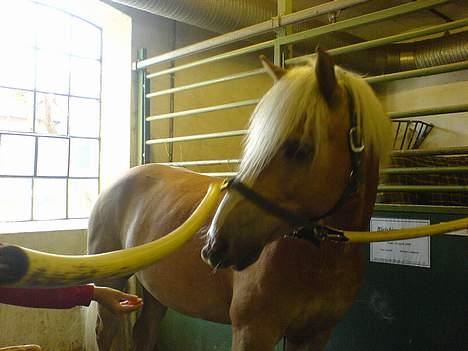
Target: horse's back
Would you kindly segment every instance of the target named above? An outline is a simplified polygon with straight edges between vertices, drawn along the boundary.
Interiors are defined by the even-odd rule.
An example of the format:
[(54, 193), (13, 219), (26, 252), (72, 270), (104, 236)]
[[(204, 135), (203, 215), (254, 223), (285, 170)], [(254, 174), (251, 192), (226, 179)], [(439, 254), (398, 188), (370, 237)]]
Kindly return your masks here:
[(196, 173), (177, 168), (153, 164), (149, 164), (132, 168), (115, 183), (101, 194), (95, 204), (89, 220), (89, 253), (97, 253), (129, 247), (154, 240), (178, 227), (190, 214), (199, 202), (213, 179)]

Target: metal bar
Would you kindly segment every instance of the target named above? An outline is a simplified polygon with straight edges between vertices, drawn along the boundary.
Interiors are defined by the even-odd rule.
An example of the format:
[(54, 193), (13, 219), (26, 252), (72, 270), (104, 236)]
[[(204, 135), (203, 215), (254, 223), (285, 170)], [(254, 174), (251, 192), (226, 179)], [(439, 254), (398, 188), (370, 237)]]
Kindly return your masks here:
[(403, 149), (404, 144), (406, 137), (409, 127), (409, 123), (407, 124), (406, 125), (403, 136), (401, 140), (400, 149)]
[(256, 105), (261, 99), (248, 99), (250, 100), (245, 100), (226, 104), (210, 106), (206, 107), (182, 111), (151, 116), (146, 118), (146, 121), (150, 121), (159, 120), (169, 119), (179, 117), (184, 117), (192, 115), (197, 114), (222, 110), (230, 109), (252, 105)]
[(133, 64), (133, 69), (142, 69), (152, 65), (166, 62), (193, 54), (201, 52), (221, 46), (240, 41), (255, 36), (266, 33), (281, 27), (300, 22), (305, 20), (332, 12), (351, 7), (368, 1), (370, 0), (341, 0), (327, 3), (283, 16), (278, 16), (266, 21), (244, 28), (213, 38), (182, 48), (157, 56), (143, 60), (140, 60)]
[(200, 140), (220, 138), (230, 137), (243, 136), (247, 134), (247, 130), (236, 130), (234, 131), (223, 132), (215, 133), (203, 134), (183, 136), (180, 137), (166, 138), (147, 140), (145, 143), (149, 145), (154, 144), (160, 144), (172, 142), (180, 142), (187, 141)]
[(364, 78), (370, 84), (375, 84), (377, 83), (391, 81), (409, 78), (419, 77), (438, 74), (451, 72), (460, 70), (464, 69), (468, 69), (468, 61), (464, 61), (456, 63), (448, 64), (432, 67), (412, 70), (401, 72), (394, 73), (375, 76)]
[(266, 72), (264, 68), (260, 68), (255, 70), (243, 72), (214, 79), (199, 82), (170, 89), (164, 90), (159, 91), (147, 94), (146, 98), (150, 98), (165, 95), (177, 93), (183, 91), (194, 89), (211, 85), (215, 84), (222, 83), (233, 80), (241, 79), (257, 75), (263, 74)]
[[(454, 0), (420, 0), (397, 6), (379, 11), (330, 24), (293, 34), (283, 38), (278, 38), (281, 44), (282, 45), (312, 38), (328, 33), (339, 31), (356, 27), (361, 25), (373, 23), (382, 20), (391, 18), (405, 14), (428, 8), (445, 3), (449, 2)], [(305, 56), (297, 57), (286, 61), (287, 64), (300, 62), (307, 59), (312, 55), (307, 55)]]
[(400, 204), (394, 204), (376, 203), (374, 209), (375, 211), (390, 212), (394, 212), (399, 213), (403, 212), (432, 214), (433, 213), (438, 213), (454, 215), (455, 214), (468, 215), (468, 207), (456, 206), (446, 206), (422, 205)]
[[(149, 124), (146, 120), (146, 118), (149, 113), (149, 100), (146, 99), (146, 95), (149, 90), (149, 86), (150, 82), (147, 78), (147, 73), (145, 69), (138, 71), (138, 118), (138, 160), (139, 164), (144, 164), (150, 162), (150, 148), (146, 145), (146, 140), (150, 138), (150, 129)], [(138, 58), (142, 59), (146, 58), (146, 54), (147, 52), (145, 48), (138, 49)]]
[(189, 161), (167, 162), (158, 163), (158, 164), (170, 166), (176, 166), (180, 167), (195, 166), (216, 165), (224, 165), (239, 164), (241, 160), (239, 159), (225, 159), (223, 160), (211, 160)]
[(468, 166), (461, 166), (459, 167), (453, 166), (449, 167), (419, 167), (397, 168), (388, 168), (380, 170), (380, 174), (390, 175), (395, 174), (433, 174), (456, 173), (468, 173)]
[(180, 65), (175, 67), (159, 71), (148, 75), (148, 79), (152, 79), (160, 76), (196, 67), (204, 64), (211, 63), (222, 60), (235, 57), (246, 54), (265, 49), (269, 48), (274, 46), (274, 40), (271, 40), (252, 45), (242, 48), (228, 52), (216, 55), (203, 59), (189, 63)]
[[(328, 53), (332, 55), (337, 55), (354, 52), (367, 49), (381, 46), (392, 43), (399, 42), (415, 38), (433, 34), (443, 32), (468, 25), (468, 18), (459, 20), (444, 24), (421, 29), (409, 32), (378, 39), (368, 41), (329, 50)], [(287, 64), (295, 64), (307, 60), (311, 57), (315, 56), (315, 54), (311, 54), (309, 55), (300, 56), (286, 61)]]
[(388, 114), (391, 119), (407, 118), (412, 117), (427, 116), (443, 114), (448, 114), (457, 113), (468, 112), (468, 104), (460, 104), (462, 105), (457, 105), (438, 107), (427, 108), (410, 111), (395, 112), (391, 112)]
[[(172, 21), (172, 38), (171, 49), (174, 50), (176, 49), (177, 27), (177, 21)], [(169, 113), (175, 112), (175, 96), (172, 92), (169, 96)], [(169, 127), (168, 133), (169, 137), (174, 137), (175, 123), (174, 119), (171, 119), (168, 121)], [(168, 156), (168, 161), (173, 161), (174, 153), (174, 147), (173, 143), (169, 143), (167, 148)], [(171, 73), (169, 76), (170, 82), (170, 89), (175, 89), (175, 73)], [(171, 68), (175, 67), (175, 60), (171, 60), (170, 63)]]
[(167, 74), (199, 66), (205, 64), (214, 62), (225, 59), (234, 57), (253, 52), (272, 47), (274, 44), (274, 40), (270, 40), (262, 43), (252, 45), (232, 51), (225, 53), (213, 56), (203, 59), (186, 64), (181, 65), (154, 73), (148, 75), (148, 79), (150, 79)]
[(408, 150), (398, 150), (392, 152), (392, 156), (423, 156), (446, 155), (468, 155), (468, 147), (449, 147), (451, 148), (438, 149), (430, 150), (432, 149)]
[(438, 186), (426, 185), (381, 185), (377, 187), (379, 192), (468, 192), (468, 186), (464, 185), (442, 185)]
[(392, 148), (395, 148), (395, 145), (397, 141), (399, 133), (401, 126), (402, 123), (400, 122), (398, 122), (397, 128), (395, 134), (394, 133), (394, 138), (392, 146)]

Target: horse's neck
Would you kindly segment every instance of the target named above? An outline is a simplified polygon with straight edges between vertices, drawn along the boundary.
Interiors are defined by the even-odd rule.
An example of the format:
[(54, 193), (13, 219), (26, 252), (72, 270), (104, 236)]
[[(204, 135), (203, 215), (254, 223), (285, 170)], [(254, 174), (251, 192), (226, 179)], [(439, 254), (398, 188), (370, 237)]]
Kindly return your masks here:
[(374, 157), (372, 152), (368, 152), (363, 155), (362, 166), (363, 171), (362, 180), (357, 192), (350, 197), (348, 201), (345, 201), (344, 205), (340, 208), (327, 220), (327, 224), (343, 229), (352, 230), (367, 230), (373, 210), (376, 197), (379, 172), (379, 161)]

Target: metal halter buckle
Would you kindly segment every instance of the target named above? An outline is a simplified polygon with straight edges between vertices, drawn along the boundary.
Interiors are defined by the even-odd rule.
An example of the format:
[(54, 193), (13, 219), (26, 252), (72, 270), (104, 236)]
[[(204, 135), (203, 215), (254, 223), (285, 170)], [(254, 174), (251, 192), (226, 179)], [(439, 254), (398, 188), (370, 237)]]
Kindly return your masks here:
[[(357, 127), (351, 127), (349, 131), (349, 139), (350, 149), (355, 153), (359, 153), (363, 151), (365, 147), (364, 143), (363, 142), (361, 137), (358, 142), (356, 141), (358, 138), (358, 132)], [(356, 145), (358, 143), (361, 145)]]

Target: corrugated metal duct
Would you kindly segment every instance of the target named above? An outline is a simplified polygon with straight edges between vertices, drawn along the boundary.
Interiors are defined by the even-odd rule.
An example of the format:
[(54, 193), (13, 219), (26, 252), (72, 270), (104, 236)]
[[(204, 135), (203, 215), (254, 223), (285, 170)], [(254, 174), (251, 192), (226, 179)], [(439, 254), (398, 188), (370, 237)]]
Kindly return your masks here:
[(266, 6), (264, 1), (258, 0), (111, 0), (116, 2), (161, 16), (192, 25), (211, 31), (219, 33), (224, 33), (248, 26), (267, 20), (276, 15), (276, 11), (274, 6)]

